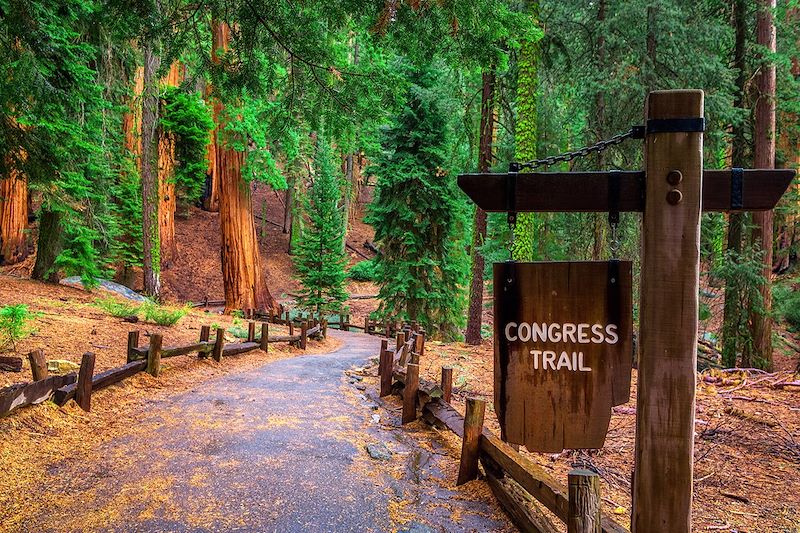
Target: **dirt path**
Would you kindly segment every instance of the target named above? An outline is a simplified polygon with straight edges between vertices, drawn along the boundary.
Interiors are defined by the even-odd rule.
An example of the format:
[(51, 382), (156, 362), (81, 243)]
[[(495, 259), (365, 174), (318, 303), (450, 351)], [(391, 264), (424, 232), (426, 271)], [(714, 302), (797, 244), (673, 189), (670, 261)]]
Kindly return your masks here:
[[(390, 404), (379, 407), (369, 389), (361, 393), (359, 383), (347, 377), (343, 371), (377, 353), (379, 341), (374, 337), (336, 332), (345, 341), (340, 349), (330, 354), (304, 356), (276, 361), (250, 372), (230, 374), (202, 384), (193, 391), (153, 403), (140, 413), (136, 426), (97, 449), (97, 460), (92, 464), (67, 460), (49, 471), (46, 491), (55, 491), (61, 506), (34, 509), (22, 522), (22, 530), (201, 531), (411, 531), (418, 533), (441, 531), (503, 531), (512, 529), (481, 481), (456, 490), (452, 479), (456, 466), (452, 446), (431, 437), (431, 433), (411, 424), (411, 431), (398, 431), (399, 417)], [(387, 460), (376, 460), (366, 453), (366, 445), (382, 443), (392, 452)]]

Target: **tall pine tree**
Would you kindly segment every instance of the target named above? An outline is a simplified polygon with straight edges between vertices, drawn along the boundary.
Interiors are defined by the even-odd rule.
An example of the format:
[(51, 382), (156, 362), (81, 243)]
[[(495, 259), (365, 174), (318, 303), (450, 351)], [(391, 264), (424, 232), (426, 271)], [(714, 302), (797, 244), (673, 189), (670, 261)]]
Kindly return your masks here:
[(301, 307), (314, 311), (318, 314), (341, 311), (343, 302), (349, 297), (344, 286), (346, 277), (345, 268), (347, 259), (342, 244), (344, 237), (344, 219), (341, 214), (340, 194), (341, 180), (328, 143), (321, 134), (318, 139), (314, 162), (315, 173), (312, 185), (303, 200), (303, 213), (307, 222), (293, 260), (303, 287), (298, 302)]
[(462, 198), (455, 185), (455, 178), (447, 169), (448, 128), (434, 69), (430, 67), (412, 73), (405, 103), (390, 127), (386, 130), (382, 145), (383, 152), (376, 162), (375, 172), (379, 177), (374, 200), (370, 206), (367, 220), (375, 229), (375, 238), (381, 252), (376, 258), (381, 304), (378, 312), (383, 318), (417, 320), (430, 332), (444, 338), (455, 338), (464, 322), (468, 262), (465, 251), (464, 227), (466, 210)]

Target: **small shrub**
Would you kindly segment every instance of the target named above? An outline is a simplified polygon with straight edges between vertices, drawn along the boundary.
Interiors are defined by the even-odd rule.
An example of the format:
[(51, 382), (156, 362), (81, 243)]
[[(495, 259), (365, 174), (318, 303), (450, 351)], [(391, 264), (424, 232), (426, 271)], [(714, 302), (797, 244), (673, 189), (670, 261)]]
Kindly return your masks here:
[(165, 306), (161, 306), (152, 302), (146, 302), (141, 308), (144, 314), (144, 320), (162, 326), (174, 326), (181, 318), (187, 314), (187, 310), (184, 308), (170, 308)]
[(30, 322), (34, 320), (38, 317), (38, 313), (31, 312), (25, 304), (17, 304), (0, 307), (0, 352), (9, 349), (16, 351), (16, 343), (34, 332)]
[(109, 297), (104, 299), (95, 301), (95, 304), (110, 315), (117, 318), (121, 318), (138, 315), (141, 306), (130, 302), (123, 302), (111, 297)]
[(376, 266), (374, 260), (364, 260), (352, 266), (348, 272), (348, 277), (353, 280), (358, 281), (376, 281), (377, 277)]

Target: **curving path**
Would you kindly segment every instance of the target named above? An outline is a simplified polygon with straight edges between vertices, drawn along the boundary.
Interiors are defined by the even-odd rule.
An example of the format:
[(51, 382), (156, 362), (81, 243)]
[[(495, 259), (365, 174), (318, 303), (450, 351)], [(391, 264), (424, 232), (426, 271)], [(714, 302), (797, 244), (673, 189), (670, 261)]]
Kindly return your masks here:
[[(92, 465), (66, 463), (51, 473), (55, 489), (71, 502), (68, 510), (41, 509), (24, 524), (27, 531), (93, 530), (120, 531), (273, 531), (277, 532), (502, 531), (513, 529), (497, 507), (483, 483), (469, 484), (467, 490), (452, 487), (457, 466), (450, 448), (415, 423), (400, 431), (397, 403), (377, 404), (373, 379), (362, 392), (343, 371), (364, 363), (378, 352), (379, 339), (359, 334), (332, 332), (344, 340), (341, 348), (329, 354), (304, 356), (276, 361), (252, 371), (230, 374), (203, 384), (203, 388), (150, 405), (134, 429), (113, 439), (96, 452), (100, 460)], [(365, 445), (383, 443), (392, 453), (388, 460), (375, 460), (366, 453)]]

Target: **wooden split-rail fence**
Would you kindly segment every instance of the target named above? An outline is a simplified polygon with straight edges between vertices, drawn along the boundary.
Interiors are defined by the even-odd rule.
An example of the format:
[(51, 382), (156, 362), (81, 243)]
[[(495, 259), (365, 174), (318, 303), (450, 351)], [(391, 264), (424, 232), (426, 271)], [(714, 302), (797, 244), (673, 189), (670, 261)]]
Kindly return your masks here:
[(210, 340), (211, 330), (210, 326), (202, 326), (198, 343), (176, 346), (164, 346), (161, 333), (151, 333), (148, 346), (139, 346), (140, 331), (128, 332), (127, 347), (127, 361), (125, 365), (94, 374), (95, 356), (91, 351), (83, 354), (79, 372), (49, 376), (43, 350), (34, 350), (28, 354), (33, 377), (33, 382), (17, 384), (0, 389), (0, 418), (21, 407), (41, 403), (51, 398), (57, 405), (62, 406), (72, 399), (84, 410), (91, 411), (91, 393), (119, 382), (144, 370), (157, 378), (160, 373), (162, 359), (196, 353), (199, 358), (210, 357), (219, 362), (225, 357), (241, 354), (260, 349), (266, 352), (270, 343), (286, 342), (305, 351), (309, 338), (323, 338), (328, 334), (326, 321), (306, 320), (297, 322), (288, 321), (289, 335), (269, 335), (269, 322), (261, 322), (261, 333), (257, 335), (257, 322), (248, 322), (248, 333), (245, 342), (225, 343), (225, 328), (217, 328), (214, 340)]
[(629, 531), (616, 522), (609, 514), (602, 512), (598, 473), (585, 469), (574, 469), (569, 472), (567, 485), (560, 483), (542, 468), (494, 435), (490, 430), (484, 427), (485, 400), (467, 397), (465, 417), (450, 405), (453, 392), (453, 368), (446, 366), (441, 368), (441, 379), (438, 384), (420, 377), (420, 359), (424, 354), (425, 332), (416, 327), (402, 326), (396, 334), (393, 348), (389, 339), (382, 340), (378, 368), (380, 397), (384, 397), (396, 392), (402, 396), (402, 424), (416, 421), (419, 416), (436, 427), (448, 429), (463, 440), (457, 483), (462, 484), (479, 477), (479, 463), (483, 465), (485, 478), (499, 502), (519, 528), (525, 532), (554, 532), (559, 530), (546, 515), (530, 505), (534, 500), (566, 524), (569, 533), (621, 533)]

